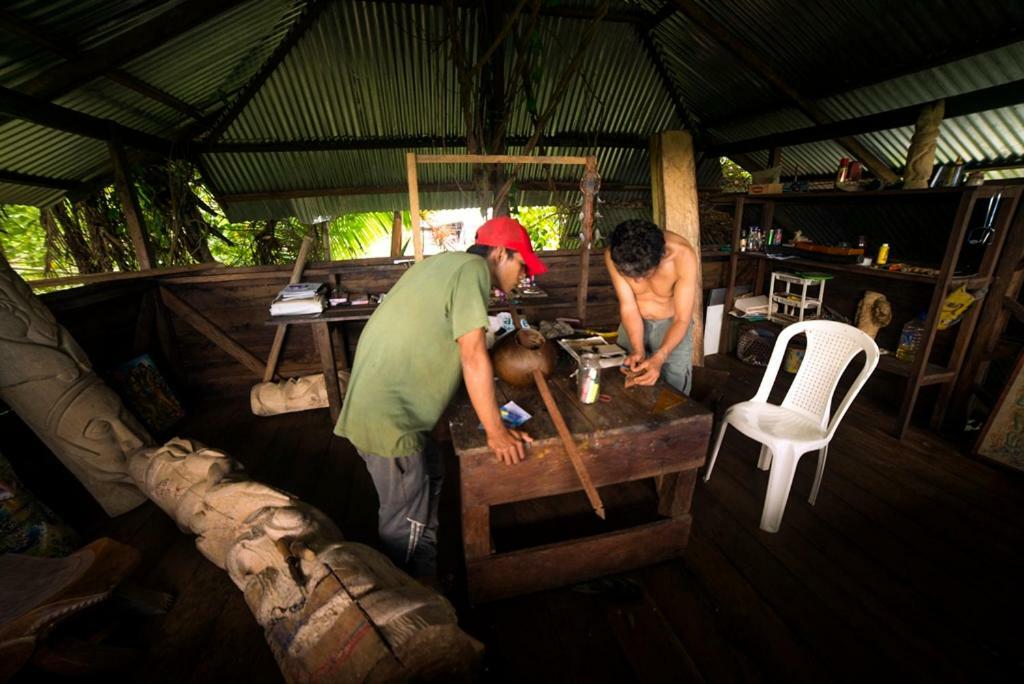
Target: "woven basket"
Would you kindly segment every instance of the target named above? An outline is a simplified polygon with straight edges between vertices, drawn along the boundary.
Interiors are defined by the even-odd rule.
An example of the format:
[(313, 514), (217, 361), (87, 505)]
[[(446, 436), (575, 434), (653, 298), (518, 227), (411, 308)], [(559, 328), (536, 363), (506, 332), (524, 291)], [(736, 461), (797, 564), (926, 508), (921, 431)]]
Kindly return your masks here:
[(740, 334), (737, 344), (736, 354), (740, 360), (751, 365), (760, 366), (767, 366), (775, 342), (776, 334), (767, 330), (755, 328), (748, 328)]

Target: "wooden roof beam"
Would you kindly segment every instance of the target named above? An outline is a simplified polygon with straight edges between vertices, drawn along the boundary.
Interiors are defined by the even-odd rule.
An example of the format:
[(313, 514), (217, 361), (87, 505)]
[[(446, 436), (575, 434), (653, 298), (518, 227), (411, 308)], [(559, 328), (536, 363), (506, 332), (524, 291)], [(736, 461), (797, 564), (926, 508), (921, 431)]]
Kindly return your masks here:
[[(302, 152), (428, 148), (466, 148), (465, 137), (404, 136), (383, 138), (354, 138), (331, 140), (247, 142), (232, 142), (193, 146), (198, 153), (208, 154)], [(602, 147), (636, 149), (647, 149), (647, 142), (644, 137), (629, 133), (589, 133), (565, 132), (545, 137), (546, 147)], [(507, 136), (506, 141), (507, 146), (514, 147), (525, 145), (529, 136)]]
[[(706, 34), (728, 50), (757, 75), (791, 100), (807, 116), (818, 125), (831, 123), (832, 119), (823, 112), (815, 102), (803, 95), (793, 87), (760, 56), (726, 27), (719, 22), (694, 0), (674, 0), (675, 4), (684, 15)], [(836, 138), (836, 142), (858, 159), (880, 179), (887, 184), (895, 183), (898, 178), (883, 160), (861, 143), (848, 135)]]
[(70, 190), (78, 186), (80, 182), (73, 180), (49, 177), (4, 170), (0, 170), (0, 183), (6, 183), (34, 187), (38, 187), (62, 190)]
[(28, 121), (34, 124), (57, 130), (103, 141), (109, 141), (115, 138), (130, 146), (163, 154), (170, 154), (172, 150), (171, 141), (163, 138), (127, 127), (107, 119), (96, 117), (57, 105), (43, 99), (29, 96), (8, 88), (0, 87), (0, 116)]
[(651, 36), (651, 29), (644, 27), (637, 26), (636, 30), (639, 38), (652, 62), (656, 72), (663, 86), (667, 92), (680, 119), (693, 134), (695, 138), (702, 137), (703, 130), (699, 128), (696, 118), (684, 104), (681, 97), (676, 88), (665, 63), (657, 49)]
[[(618, 9), (610, 9), (602, 19), (604, 22), (623, 23), (638, 25), (647, 25), (652, 21), (653, 15), (643, 9), (623, 7)], [(565, 18), (592, 21), (594, 16), (593, 8), (582, 6), (562, 6), (551, 2), (552, 6), (542, 7), (539, 12), (540, 16), (559, 18)], [(438, 7), (444, 7), (444, 0), (370, 0), (376, 4), (391, 4), (417, 6)], [(456, 0), (455, 6), (460, 9), (480, 10), (481, 5), (479, 0)]]
[(49, 100), (65, 95), (95, 78), (102, 76), (124, 64), (147, 53), (242, 2), (244, 0), (185, 0), (167, 11), (95, 48), (81, 52), (75, 60), (58, 65), (18, 86), (18, 92)]
[(307, 31), (331, 3), (326, 0), (310, 0), (303, 13), (296, 20), (273, 52), (261, 66), (254, 76), (249, 80), (232, 103), (227, 106), (215, 121), (206, 138), (208, 143), (215, 143), (252, 99)]
[[(706, 154), (732, 157), (736, 153), (752, 152), (777, 147), (786, 147), (912, 125), (916, 120), (921, 107), (920, 103), (890, 111), (774, 134), (732, 142), (712, 145), (705, 149)], [(1024, 79), (975, 91), (946, 99), (945, 118), (952, 118), (1024, 103)]]
[[(408, 185), (402, 184), (390, 186), (350, 186), (329, 188), (263, 191), (243, 193), (224, 194), (222, 200), (229, 203), (299, 199), (313, 197), (381, 195), (390, 194), (404, 194), (408, 192)], [(517, 183), (516, 189), (520, 191), (579, 191), (579, 181), (528, 181)], [(420, 184), (419, 192), (458, 192), (471, 190), (471, 183), (444, 183)], [(649, 186), (628, 185), (621, 183), (601, 180), (601, 192), (649, 192)]]
[[(859, 73), (857, 80), (849, 80), (837, 86), (834, 81), (828, 81), (832, 87), (816, 90), (812, 93), (804, 93), (818, 100), (868, 87), (989, 52), (1024, 39), (1024, 26), (1016, 25), (1007, 25), (983, 44), (973, 44), (957, 49), (943, 49), (938, 51), (919, 62), (911, 64), (888, 63), (882, 71)], [(789, 100), (772, 103), (769, 107), (755, 106), (706, 123), (708, 129), (724, 128), (734, 124), (749, 121), (773, 113), (790, 106)]]
[[(43, 48), (69, 61), (76, 61), (82, 58), (82, 52), (76, 48), (74, 42), (67, 37), (48, 34), (29, 22), (4, 9), (0, 9), (0, 29), (22, 37), (35, 45)], [(179, 112), (196, 119), (204, 116), (200, 110), (166, 92), (151, 85), (127, 72), (120, 69), (113, 69), (104, 76), (110, 80)]]

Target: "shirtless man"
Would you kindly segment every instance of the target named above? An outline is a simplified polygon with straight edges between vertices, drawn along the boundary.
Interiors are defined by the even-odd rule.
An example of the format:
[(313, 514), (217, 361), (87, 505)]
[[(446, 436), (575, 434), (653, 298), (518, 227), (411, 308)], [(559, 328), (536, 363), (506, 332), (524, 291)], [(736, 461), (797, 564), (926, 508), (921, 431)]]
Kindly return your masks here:
[(629, 220), (621, 223), (612, 231), (605, 259), (619, 302), (621, 319), (617, 342), (630, 352), (623, 367), (632, 375), (625, 385), (653, 385), (661, 376), (669, 385), (689, 395), (692, 373), (692, 318), (696, 284), (697, 264), (695, 251), (687, 240), (673, 233), (661, 230), (652, 222), (641, 220)]

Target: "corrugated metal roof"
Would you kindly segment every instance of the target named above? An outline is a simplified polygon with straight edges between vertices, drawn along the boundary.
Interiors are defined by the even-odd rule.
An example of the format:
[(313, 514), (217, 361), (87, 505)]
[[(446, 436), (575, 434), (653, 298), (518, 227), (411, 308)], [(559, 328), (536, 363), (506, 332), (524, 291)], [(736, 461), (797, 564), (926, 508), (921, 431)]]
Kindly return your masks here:
[[(897, 74), (913, 64), (938, 64), (940, 55), (964, 55), (993, 40), (1002, 46), (1024, 23), (1024, 3), (996, 0), (893, 3), (883, 0), (807, 3), (802, 0), (698, 0), (702, 7), (764, 57), (765, 61), (836, 118), (849, 118), (1024, 79), (1024, 42), (864, 86), (865, 74)], [(446, 55), (444, 10), (431, 4), (359, 1), (332, 3), (224, 133), (223, 141), (273, 141), (426, 136), (457, 138), (464, 133), (455, 72)], [(124, 66), (124, 70), (208, 112), (230, 101), (276, 48), (306, 6), (301, 0), (250, 0)], [(684, 106), (719, 140), (731, 141), (809, 126), (811, 122), (680, 12), (673, 12), (652, 31), (651, 39)], [(581, 71), (546, 130), (590, 134), (623, 133), (644, 137), (681, 124), (670, 95), (638, 35), (642, 27), (618, 21), (601, 25)], [(226, 193), (342, 186), (401, 185), (405, 182), (403, 150), (301, 153), (207, 154), (204, 159), (219, 190)], [(182, 0), (13, 0), (5, 9), (84, 48), (96, 47), (175, 6)], [(109, 166), (104, 144), (19, 122), (0, 124), (0, 169), (72, 180), (85, 180)], [(945, 121), (938, 151), (939, 161), (999, 162), (1024, 156), (1024, 107), (1016, 106)], [(149, 132), (166, 133), (187, 119), (180, 113), (101, 78), (56, 101), (64, 106)], [(538, 23), (544, 56), (538, 98), (542, 108), (587, 26), (587, 19), (545, 16)], [(232, 216), (280, 215), (286, 210), (319, 215), (349, 207), (391, 208), (396, 197), (383, 194), (375, 198), (329, 198), (232, 206)], [(61, 61), (17, 38), (10, 38), (0, 58), (0, 83), (12, 87)], [(649, 182), (646, 150), (596, 147), (562, 153), (597, 153), (604, 177), (630, 185)], [(832, 141), (786, 148), (787, 171), (796, 163), (804, 173), (830, 173), (843, 151)], [(901, 128), (858, 137), (896, 168), (901, 165), (911, 131)], [(61, 192), (0, 183), (0, 201), (49, 202)], [(613, 0), (611, 11), (658, 14), (667, 0)], [(468, 174), (455, 167), (424, 167), (423, 183), (468, 181)], [(479, 12), (462, 9), (468, 53), (478, 54)], [(528, 135), (531, 121), (521, 104), (510, 117), (508, 135)], [(601, 0), (568, 0), (548, 9), (595, 9)], [(700, 168), (701, 185), (715, 181), (719, 173), (711, 159)], [(450, 194), (428, 199), (440, 208), (462, 200)], [(542, 179), (544, 171), (529, 168), (523, 178)], [(558, 169), (555, 178), (569, 179), (577, 172)]]

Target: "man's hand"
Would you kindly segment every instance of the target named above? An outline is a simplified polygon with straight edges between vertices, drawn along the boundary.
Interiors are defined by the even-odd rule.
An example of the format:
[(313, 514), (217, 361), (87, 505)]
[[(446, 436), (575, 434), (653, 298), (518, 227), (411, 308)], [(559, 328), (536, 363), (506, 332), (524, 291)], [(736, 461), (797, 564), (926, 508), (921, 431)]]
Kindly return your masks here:
[(660, 355), (656, 354), (636, 365), (634, 369), (635, 374), (625, 380), (624, 386), (627, 388), (634, 386), (650, 386), (655, 384), (659, 378), (664, 361)]
[(487, 436), (487, 445), (506, 465), (512, 465), (525, 460), (525, 444), (532, 443), (532, 438), (523, 431), (509, 429), (502, 426), (500, 430), (488, 431)]
[(633, 352), (627, 356), (623, 364), (629, 371), (634, 372), (639, 370), (638, 366), (644, 361), (646, 356), (644, 352), (640, 351), (641, 352)]

